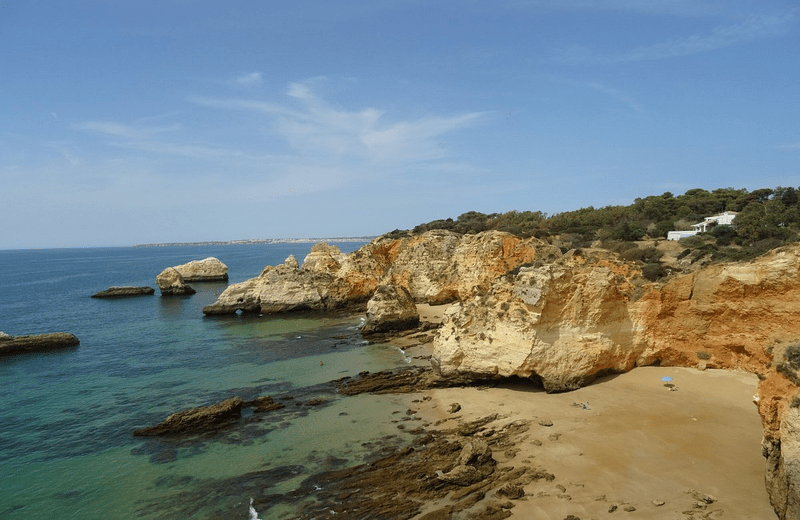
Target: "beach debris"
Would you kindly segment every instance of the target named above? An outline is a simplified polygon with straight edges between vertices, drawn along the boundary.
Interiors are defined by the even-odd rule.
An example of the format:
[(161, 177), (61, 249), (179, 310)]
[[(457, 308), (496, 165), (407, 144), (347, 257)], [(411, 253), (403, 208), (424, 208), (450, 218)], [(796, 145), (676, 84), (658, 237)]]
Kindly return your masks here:
[(669, 382), (673, 380), (672, 378), (668, 376), (665, 376), (661, 378), (661, 381), (668, 382)]

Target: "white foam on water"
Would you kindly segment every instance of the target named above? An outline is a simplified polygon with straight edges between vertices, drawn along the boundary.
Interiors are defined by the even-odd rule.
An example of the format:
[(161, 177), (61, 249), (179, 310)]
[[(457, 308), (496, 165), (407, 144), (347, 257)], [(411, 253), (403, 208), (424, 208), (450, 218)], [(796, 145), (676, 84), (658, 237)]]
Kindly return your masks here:
[(249, 520), (262, 520), (258, 517), (258, 513), (253, 506), (253, 498), (250, 498), (249, 515)]

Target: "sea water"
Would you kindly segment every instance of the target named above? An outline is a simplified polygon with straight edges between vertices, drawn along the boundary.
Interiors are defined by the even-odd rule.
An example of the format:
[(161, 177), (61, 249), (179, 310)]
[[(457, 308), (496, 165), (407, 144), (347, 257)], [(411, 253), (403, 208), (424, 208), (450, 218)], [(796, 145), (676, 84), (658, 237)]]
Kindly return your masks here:
[[(93, 519), (204, 518), (290, 518), (295, 504), (277, 499), (266, 511), (251, 510), (250, 499), (285, 494), (314, 472), (360, 462), (372, 444), (401, 435), (391, 416), (404, 407), (403, 398), (396, 396), (338, 397), (331, 381), (367, 370), (375, 371), (406, 364), (402, 353), (387, 345), (365, 343), (357, 332), (360, 317), (325, 314), (203, 316), (202, 307), (214, 302), (228, 283), (192, 283), (198, 294), (186, 297), (151, 296), (111, 300), (91, 299), (91, 294), (115, 285), (154, 286), (155, 276), (165, 268), (214, 255), (228, 265), (231, 284), (259, 275), (265, 265), (277, 265), (292, 253), (302, 262), (311, 244), (252, 244), (238, 245), (0, 251), (0, 330), (11, 335), (69, 332), (81, 339), (78, 347), (59, 352), (0, 357), (0, 519), (60, 518)], [(246, 426), (213, 436), (163, 439), (133, 437), (132, 430), (157, 423), (175, 411), (214, 403), (236, 395), (248, 400), (261, 395), (283, 396), (288, 407), (253, 419)], [(360, 243), (339, 243), (345, 253), (358, 248)], [(324, 404), (306, 406), (312, 398)]]

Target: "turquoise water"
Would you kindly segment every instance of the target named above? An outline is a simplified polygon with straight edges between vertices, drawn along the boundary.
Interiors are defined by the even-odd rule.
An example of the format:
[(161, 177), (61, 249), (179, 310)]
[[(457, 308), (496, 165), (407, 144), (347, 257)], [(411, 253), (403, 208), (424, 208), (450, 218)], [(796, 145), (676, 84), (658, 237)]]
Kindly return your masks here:
[[(153, 518), (250, 518), (247, 505), (254, 494), (270, 495), (287, 492), (314, 471), (361, 460), (365, 453), (364, 442), (399, 433), (391, 421), (391, 412), (405, 408), (401, 397), (362, 396), (340, 399), (328, 382), (366, 370), (376, 371), (405, 364), (401, 353), (390, 346), (365, 344), (357, 332), (358, 316), (307, 315), (204, 317), (200, 309), (215, 300), (227, 283), (194, 283), (197, 294), (183, 298), (145, 297), (115, 300), (93, 300), (89, 295), (113, 285), (155, 285), (155, 277), (163, 268), (214, 255), (229, 266), (231, 283), (259, 275), (264, 266), (279, 264), (291, 253), (301, 261), (310, 248), (309, 243), (260, 245), (0, 251), (3, 278), (0, 282), (0, 331), (15, 335), (63, 331), (78, 335), (82, 345), (64, 352), (0, 358), (0, 518), (148, 519)], [(246, 418), (245, 426), (212, 437), (173, 440), (133, 438), (131, 430), (159, 422), (174, 411), (213, 403), (235, 395), (248, 399), (261, 395), (294, 396), (282, 411)], [(261, 519), (291, 517), (292, 504), (277, 503), (272, 509), (258, 512)], [(326, 404), (310, 407), (301, 403), (320, 397)], [(341, 243), (342, 251), (354, 250), (362, 244)]]

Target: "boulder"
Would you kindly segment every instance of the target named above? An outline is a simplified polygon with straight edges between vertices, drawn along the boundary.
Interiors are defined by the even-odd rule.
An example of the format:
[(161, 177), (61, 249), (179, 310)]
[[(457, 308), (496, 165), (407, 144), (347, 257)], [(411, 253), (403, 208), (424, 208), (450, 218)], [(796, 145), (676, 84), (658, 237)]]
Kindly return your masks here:
[(199, 282), (228, 281), (228, 267), (215, 257), (208, 257), (207, 259), (191, 261), (185, 264), (174, 266), (185, 282)]
[(214, 431), (227, 426), (239, 419), (244, 402), (240, 397), (233, 397), (216, 404), (204, 407), (194, 408), (174, 413), (157, 425), (134, 430), (133, 435), (138, 436), (154, 436), (184, 434), (193, 434)]
[(363, 334), (379, 333), (394, 330), (404, 330), (413, 328), (419, 325), (420, 318), (416, 305), (407, 289), (391, 285), (380, 285), (367, 303), (366, 319), (360, 329)]
[(156, 282), (160, 289), (162, 296), (179, 296), (195, 294), (196, 291), (190, 286), (186, 284), (183, 278), (176, 268), (168, 267), (159, 274), (156, 278)]
[(53, 351), (77, 346), (80, 342), (78, 338), (72, 334), (60, 332), (61, 333), (51, 333), (36, 335), (11, 336), (4, 333), (0, 333), (0, 356), (12, 355), (26, 353)]
[(147, 286), (140, 287), (134, 286), (112, 286), (105, 290), (94, 294), (90, 297), (94, 298), (107, 299), (122, 298), (152, 295), (155, 293), (155, 289)]
[(453, 468), (449, 471), (438, 475), (439, 480), (451, 484), (462, 486), (466, 486), (474, 484), (484, 479), (494, 471), (493, 467), (496, 463), (492, 456), (492, 451), (486, 442), (479, 440), (472, 440), (463, 446), (458, 460)]

